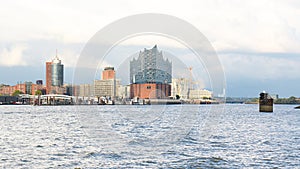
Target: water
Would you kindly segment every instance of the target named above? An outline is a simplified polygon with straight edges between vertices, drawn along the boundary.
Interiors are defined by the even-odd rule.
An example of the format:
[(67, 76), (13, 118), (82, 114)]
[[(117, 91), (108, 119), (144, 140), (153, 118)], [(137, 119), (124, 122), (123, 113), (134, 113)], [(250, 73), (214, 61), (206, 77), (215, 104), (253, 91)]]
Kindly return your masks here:
[(204, 105), (172, 105), (168, 106), (40, 106), (0, 106), (0, 168), (134, 168), (300, 168), (300, 110), (295, 110), (291, 105), (275, 105), (273, 113), (259, 113), (257, 105), (226, 105), (224, 111), (222, 111), (223, 106), (217, 105), (208, 106)]

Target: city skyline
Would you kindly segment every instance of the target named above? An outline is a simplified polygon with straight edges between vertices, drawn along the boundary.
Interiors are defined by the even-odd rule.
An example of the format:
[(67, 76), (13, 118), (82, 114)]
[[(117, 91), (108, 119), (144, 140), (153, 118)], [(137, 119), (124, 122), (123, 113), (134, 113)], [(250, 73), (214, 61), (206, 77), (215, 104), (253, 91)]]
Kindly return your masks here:
[[(0, 83), (13, 85), (20, 81), (34, 81), (38, 79), (45, 79), (43, 64), (55, 56), (55, 49), (59, 49), (59, 54), (65, 65), (65, 79), (66, 83), (72, 83), (72, 71), (83, 46), (94, 33), (106, 25), (125, 16), (147, 12), (162, 13), (176, 16), (189, 22), (199, 29), (208, 39), (217, 52), (225, 72), (227, 84), (227, 96), (234, 96), (255, 97), (263, 90), (273, 93), (277, 93), (280, 97), (299, 96), (300, 91), (297, 85), (300, 81), (298, 63), (300, 62), (299, 35), (300, 24), (297, 19), (300, 14), (296, 11), (300, 5), (297, 1), (284, 1), (279, 2), (267, 1), (254, 1), (241, 3), (236, 1), (229, 2), (225, 1), (209, 1), (174, 2), (169, 1), (153, 3), (143, 6), (143, 2), (133, 1), (122, 2), (122, 6), (116, 1), (95, 5), (85, 4), (75, 1), (71, 4), (62, 2), (48, 2), (42, 6), (30, 1), (20, 5), (18, 1), (2, 2), (0, 13), (4, 16), (1, 24), (2, 30), (0, 34), (0, 70), (1, 74)], [(159, 37), (152, 41), (142, 37), (137, 37), (120, 44), (120, 48), (130, 48), (137, 49), (151, 46), (157, 43), (162, 49), (167, 48), (178, 56), (187, 56), (191, 53), (185, 51), (183, 47), (168, 39)], [(58, 7), (57, 11), (53, 12), (54, 7)], [(123, 8), (123, 4), (131, 8)], [(107, 64), (114, 65), (114, 61)], [(168, 7), (172, 2), (172, 8)], [(82, 11), (81, 5), (85, 7)], [(77, 16), (75, 21), (73, 16)]]
[[(93, 82), (76, 84), (64, 84), (64, 65), (56, 53), (56, 56), (50, 61), (45, 62), (46, 78), (46, 82), (44, 86), (42, 80), (37, 80), (35, 84), (31, 82), (26, 82), (11, 86), (7, 85), (0, 85), (0, 95), (9, 96), (13, 96), (17, 93), (28, 95), (25, 97), (34, 97), (34, 95), (45, 95), (48, 105), (52, 102), (46, 97), (55, 97), (58, 93), (58, 96), (68, 98), (68, 96), (82, 97), (83, 100), (79, 101), (81, 103), (86, 98), (90, 100), (86, 101), (93, 104), (96, 98), (100, 104), (108, 104), (108, 101), (123, 100), (125, 104), (127, 99), (177, 99), (181, 98), (186, 100), (193, 99), (200, 101), (202, 99), (213, 99), (213, 92), (202, 88), (198, 80), (193, 77), (192, 67), (187, 67), (181, 62), (173, 58), (171, 59), (163, 54), (169, 54), (159, 49), (157, 45), (156, 45), (151, 48), (140, 50), (137, 57), (133, 56), (129, 57), (129, 62), (123, 62), (122, 64), (130, 68), (128, 72), (120, 70), (120, 72), (125, 73), (117, 79), (115, 68), (112, 66), (108, 66), (101, 70), (101, 75), (100, 80), (97, 78), (93, 79)], [(173, 64), (177, 68), (173, 72)], [(186, 76), (178, 76), (178, 74), (184, 75)], [(122, 84), (122, 79), (126, 81)], [(187, 76), (187, 68), (188, 72), (189, 76)], [(128, 81), (125, 79), (131, 79)]]

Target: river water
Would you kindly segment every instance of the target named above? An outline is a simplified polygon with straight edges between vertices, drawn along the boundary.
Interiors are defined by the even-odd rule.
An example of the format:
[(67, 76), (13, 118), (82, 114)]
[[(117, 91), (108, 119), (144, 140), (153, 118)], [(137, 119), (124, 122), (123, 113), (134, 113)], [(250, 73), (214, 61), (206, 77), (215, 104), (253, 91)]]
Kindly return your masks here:
[(7, 168), (146, 168), (300, 168), (300, 110), (295, 109), (290, 105), (275, 105), (273, 113), (259, 113), (257, 105), (181, 105), (109, 106), (0, 106), (0, 168)]

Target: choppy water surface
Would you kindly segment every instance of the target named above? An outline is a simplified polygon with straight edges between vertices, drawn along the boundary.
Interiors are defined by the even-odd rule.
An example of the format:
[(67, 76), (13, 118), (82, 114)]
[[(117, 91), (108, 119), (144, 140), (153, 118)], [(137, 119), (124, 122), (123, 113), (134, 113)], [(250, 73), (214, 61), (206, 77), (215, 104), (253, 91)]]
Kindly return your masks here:
[(0, 106), (0, 168), (134, 168), (211, 168), (215, 167), (224, 168), (300, 168), (300, 110), (293, 109), (294, 106), (284, 105), (275, 105), (274, 113), (259, 113), (257, 105), (226, 105), (224, 112), (220, 106), (180, 105), (172, 105), (168, 106), (41, 106)]

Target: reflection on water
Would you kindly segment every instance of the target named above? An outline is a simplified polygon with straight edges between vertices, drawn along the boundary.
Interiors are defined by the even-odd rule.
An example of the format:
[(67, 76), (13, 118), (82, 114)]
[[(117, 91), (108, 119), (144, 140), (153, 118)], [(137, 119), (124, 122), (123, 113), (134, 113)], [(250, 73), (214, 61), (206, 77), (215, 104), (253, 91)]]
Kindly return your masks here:
[(299, 158), (300, 142), (300, 110), (294, 110), (292, 106), (286, 105), (274, 106), (274, 113), (259, 113), (257, 105), (226, 105), (224, 111), (213, 106), (187, 105), (171, 105), (169, 106), (56, 106), (52, 107), (44, 106), (0, 106), (0, 167), (9, 168), (20, 168), (25, 167), (34, 168), (39, 167), (46, 168), (50, 167), (73, 168), (77, 167), (86, 168), (110, 168), (117, 167), (130, 168), (134, 167), (157, 168), (208, 168), (217, 167), (224, 168), (263, 167), (296, 168), (300, 166)]

